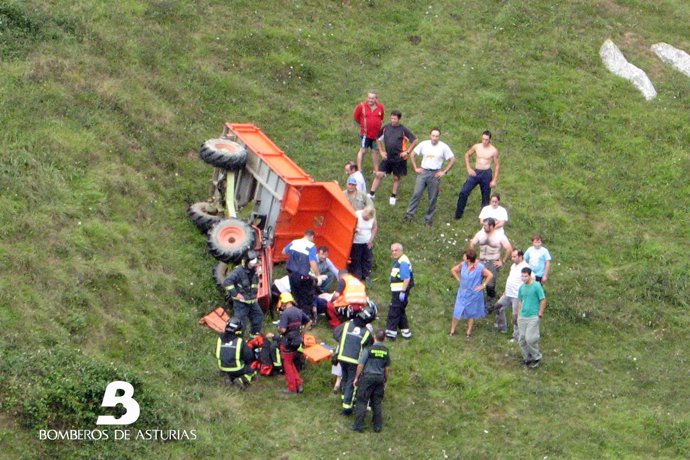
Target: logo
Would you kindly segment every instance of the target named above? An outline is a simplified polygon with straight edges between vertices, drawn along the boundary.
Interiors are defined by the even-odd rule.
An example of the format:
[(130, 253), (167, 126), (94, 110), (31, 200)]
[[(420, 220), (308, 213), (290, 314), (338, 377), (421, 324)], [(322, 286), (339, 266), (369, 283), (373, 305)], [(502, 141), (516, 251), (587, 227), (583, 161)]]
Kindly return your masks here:
[[(121, 417), (117, 418), (113, 416), (108, 416), (102, 415), (98, 417), (96, 425), (130, 425), (138, 420), (140, 413), (140, 408), (138, 402), (132, 397), (134, 393), (134, 388), (130, 383), (123, 381), (113, 381), (107, 385), (102, 402), (101, 407), (116, 407), (119, 403), (125, 408), (126, 412)], [(117, 395), (118, 390), (125, 392), (120, 396)]]
[[(168, 428), (149, 428), (142, 429), (114, 428), (87, 429), (79, 428), (66, 430), (46, 429), (39, 430), (38, 436), (41, 441), (125, 441), (135, 440), (152, 441), (195, 441), (197, 437), (196, 430)], [(134, 388), (128, 381), (112, 381), (106, 387), (103, 397), (101, 407), (113, 408), (122, 405), (126, 412), (118, 417), (103, 415), (98, 416), (96, 424), (113, 426), (131, 425), (139, 419), (140, 413), (139, 403), (133, 398)]]

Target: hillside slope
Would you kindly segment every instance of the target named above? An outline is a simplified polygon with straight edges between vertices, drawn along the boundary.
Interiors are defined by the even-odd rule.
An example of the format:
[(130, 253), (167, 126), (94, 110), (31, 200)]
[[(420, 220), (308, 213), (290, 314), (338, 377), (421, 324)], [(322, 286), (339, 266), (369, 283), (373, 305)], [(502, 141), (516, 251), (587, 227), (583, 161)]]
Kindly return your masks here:
[[(687, 458), (690, 454), (687, 341), (689, 273), (690, 79), (662, 63), (648, 47), (662, 41), (690, 52), (690, 4), (685, 1), (604, 0), (584, 2), (447, 1), (225, 2), (168, 0), (152, 2), (21, 2), (0, 0), (0, 119), (3, 153), (0, 157), (0, 255), (4, 269), (0, 282), (0, 441), (8, 458), (111, 458), (483, 458)], [(454, 221), (451, 214), (465, 175), (461, 164), (444, 180), (435, 227), (399, 223), (415, 182), (406, 177), (397, 208), (384, 202), (391, 180), (384, 181), (378, 200), (380, 230), (372, 295), (386, 313), (390, 242), (401, 241), (413, 262), (417, 284), (410, 309), (415, 340), (391, 345), (394, 367), (384, 406), (386, 428), (381, 435), (349, 433), (350, 419), (340, 418), (327, 365), (305, 370), (306, 393), (298, 399), (281, 398), (282, 378), (262, 379), (246, 394), (224, 387), (214, 367), (214, 336), (195, 322), (221, 301), (210, 277), (212, 263), (203, 238), (184, 214), (189, 204), (206, 198), (211, 169), (196, 158), (196, 149), (205, 139), (219, 135), (223, 121), (255, 123), (315, 179), (343, 181), (342, 164), (355, 156), (357, 129), (351, 118), (352, 109), (374, 87), (388, 110), (401, 109), (404, 123), (423, 139), (434, 125), (459, 156), (489, 128), (503, 157), (499, 191), (511, 217), (506, 233), (518, 247), (527, 248), (531, 233), (541, 233), (555, 260), (542, 339), (544, 365), (535, 372), (520, 368), (518, 348), (493, 331), (491, 319), (481, 320), (472, 342), (446, 337), (457, 286), (448, 272), (475, 231), (480, 192), (474, 191), (464, 220)], [(41, 441), (40, 429), (95, 429), (105, 386), (114, 379), (132, 382), (142, 413), (133, 429), (196, 430), (196, 441)], [(607, 72), (597, 54), (605, 38), (612, 38), (629, 60), (647, 72), (660, 95), (649, 103), (627, 82)], [(330, 340), (330, 333), (322, 323), (316, 335)]]

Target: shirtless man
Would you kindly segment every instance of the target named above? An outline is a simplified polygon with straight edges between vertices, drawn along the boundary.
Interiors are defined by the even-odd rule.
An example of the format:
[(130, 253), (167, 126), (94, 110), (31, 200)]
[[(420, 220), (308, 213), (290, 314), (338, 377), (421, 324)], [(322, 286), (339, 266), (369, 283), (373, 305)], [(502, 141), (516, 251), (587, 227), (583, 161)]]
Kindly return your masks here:
[[(473, 250), (478, 243), (480, 247), (479, 256), (480, 261), (493, 275), (493, 277), (486, 286), (486, 291), (488, 299), (487, 305), (493, 306), (496, 300), (496, 292), (495, 288), (497, 280), (498, 271), (512, 255), (512, 246), (507, 237), (503, 234), (498, 233), (495, 228), (496, 222), (494, 218), (490, 217), (484, 220), (483, 229), (476, 233), (470, 243), (470, 248)], [(500, 254), (503, 247), (504, 253), (503, 258)]]
[[(482, 208), (490, 204), (490, 196), (491, 188), (496, 187), (499, 176), (500, 165), (499, 152), (491, 143), (491, 132), (487, 130), (482, 133), (482, 142), (474, 145), (466, 152), (464, 158), (467, 171), (469, 176), (463, 186), (460, 192), (456, 208), (455, 219), (462, 218), (467, 202), (469, 196), (472, 190), (479, 184), (482, 196)], [(470, 157), (476, 153), (475, 168), (470, 167)], [(492, 175), (491, 164), (493, 162), (495, 166), (495, 170)]]

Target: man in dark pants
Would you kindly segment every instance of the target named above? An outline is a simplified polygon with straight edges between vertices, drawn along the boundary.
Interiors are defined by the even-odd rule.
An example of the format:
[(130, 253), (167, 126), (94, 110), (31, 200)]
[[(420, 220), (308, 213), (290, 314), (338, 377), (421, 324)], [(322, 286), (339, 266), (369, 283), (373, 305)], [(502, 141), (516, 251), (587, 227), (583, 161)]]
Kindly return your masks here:
[(373, 413), (373, 431), (379, 433), (382, 429), (383, 420), (382, 411), (382, 401), (384, 396), (385, 386), (388, 379), (389, 369), (391, 361), (389, 351), (383, 344), (385, 337), (385, 331), (379, 329), (375, 335), (375, 342), (372, 347), (364, 350), (361, 355), (357, 367), (354, 384), (357, 389), (357, 403), (355, 407), (355, 420), (352, 431), (362, 432), (367, 405), (370, 403)]
[(406, 339), (411, 339), (412, 337), (406, 313), (406, 308), (408, 304), (410, 291), (414, 284), (411, 262), (407, 256), (403, 254), (403, 246), (399, 243), (393, 243), (391, 246), (391, 254), (394, 259), (390, 277), (391, 303), (387, 320), (386, 333), (387, 338), (393, 341), (397, 339), (397, 332), (400, 328), (402, 337)]
[[(482, 208), (490, 204), (490, 198), (491, 188), (496, 187), (499, 176), (500, 165), (499, 152), (491, 143), (491, 132), (487, 130), (482, 133), (482, 139), (481, 143), (474, 144), (465, 154), (464, 158), (466, 167), (468, 173), (468, 177), (461, 190), (457, 203), (455, 215), (455, 219), (462, 218), (471, 191), (479, 184), (482, 196)], [(470, 157), (476, 154), (475, 168), (470, 167)], [(496, 170), (492, 174), (491, 165), (493, 161)]]
[(376, 316), (376, 311), (370, 305), (357, 315), (354, 319), (339, 326), (334, 330), (334, 338), (338, 341), (338, 345), (334, 354), (333, 360), (334, 364), (340, 363), (342, 371), (342, 379), (341, 383), (342, 395), (342, 409), (341, 413), (344, 415), (351, 415), (353, 411), (354, 385), (354, 380), (361, 351), (364, 347), (371, 345), (372, 341), (371, 333), (366, 326), (374, 320)]
[(297, 302), (299, 308), (316, 321), (315, 285), (314, 280), (310, 274), (310, 269), (315, 277), (320, 277), (320, 272), (318, 266), (318, 260), (316, 247), (314, 243), (315, 234), (313, 230), (307, 230), (302, 238), (294, 240), (284, 248), (283, 253), (287, 254), (288, 258), (286, 266), (288, 273), (291, 291)]
[(240, 265), (236, 266), (224, 281), (223, 286), (227, 303), (233, 303), (233, 315), (244, 321), (248, 318), (251, 324), (251, 335), (258, 335), (261, 331), (264, 318), (263, 313), (257, 302), (257, 295), (259, 280), (256, 270), (258, 262), (257, 254), (253, 251), (248, 251), (242, 260)]
[[(473, 250), (478, 243), (480, 248), (479, 255), (480, 262), (492, 273), (493, 277), (485, 286), (488, 299), (487, 304), (491, 306), (495, 305), (496, 292), (495, 288), (498, 276), (498, 272), (500, 269), (512, 255), (512, 246), (505, 234), (500, 233), (495, 230), (495, 219), (490, 217), (484, 220), (483, 229), (476, 233), (470, 243), (469, 247)], [(504, 252), (503, 257), (501, 253), (502, 248)]]

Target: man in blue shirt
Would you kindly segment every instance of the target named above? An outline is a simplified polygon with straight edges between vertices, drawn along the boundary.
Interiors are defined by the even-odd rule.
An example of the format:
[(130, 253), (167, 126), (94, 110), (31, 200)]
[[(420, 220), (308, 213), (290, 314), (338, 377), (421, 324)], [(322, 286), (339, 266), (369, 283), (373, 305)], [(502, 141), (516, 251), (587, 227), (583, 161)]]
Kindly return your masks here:
[(396, 340), (399, 328), (403, 338), (408, 339), (412, 338), (406, 313), (406, 308), (408, 304), (410, 291), (414, 285), (414, 281), (410, 259), (403, 252), (403, 246), (399, 243), (393, 243), (391, 246), (391, 254), (394, 260), (390, 278), (391, 302), (388, 315), (386, 329), (386, 337), (392, 341)]
[(541, 235), (535, 234), (532, 238), (533, 245), (524, 252), (524, 260), (528, 263), (534, 274), (537, 281), (544, 285), (548, 279), (551, 266), (551, 262), (552, 258), (548, 249), (542, 246), (542, 240)]
[(288, 255), (288, 260), (286, 266), (290, 284), (291, 292), (295, 298), (300, 309), (308, 315), (312, 315), (312, 319), (316, 321), (315, 286), (311, 271), (315, 277), (320, 277), (320, 272), (318, 266), (318, 259), (316, 247), (314, 243), (315, 234), (313, 230), (307, 230), (302, 238), (294, 240), (283, 249), (283, 253)]

